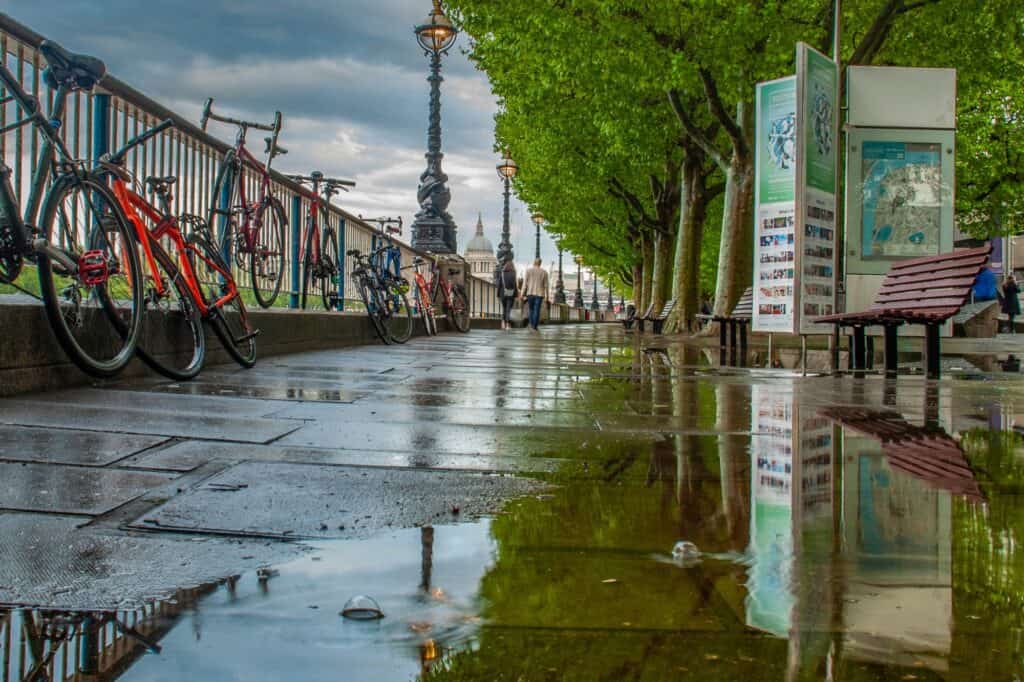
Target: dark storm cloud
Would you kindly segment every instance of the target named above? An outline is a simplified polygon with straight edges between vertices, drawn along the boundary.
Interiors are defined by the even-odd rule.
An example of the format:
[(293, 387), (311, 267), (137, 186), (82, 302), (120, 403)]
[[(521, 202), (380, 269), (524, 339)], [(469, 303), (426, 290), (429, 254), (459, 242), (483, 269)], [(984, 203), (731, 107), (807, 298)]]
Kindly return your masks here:
[[(409, 222), (417, 209), (414, 190), (423, 167), (428, 90), (426, 61), (411, 30), (430, 10), (430, 0), (377, 0), (369, 3), (340, 0), (170, 0), (151, 2), (136, 0), (7, 0), (1, 9), (42, 34), (67, 44), (68, 48), (101, 56), (113, 74), (188, 118), (196, 119), (204, 98), (215, 95), (218, 108), (258, 119), (269, 118), (276, 109), (286, 115), (282, 140), (292, 152), (278, 165), (284, 170), (313, 170), (355, 178), (360, 186), (340, 203), (362, 215), (401, 214)], [(500, 187), (494, 172), (493, 115), (498, 107), (485, 79), (461, 53), (462, 38), (444, 62), (443, 113), (445, 168), (451, 177), (452, 212), (460, 228), (460, 243), (471, 238), (478, 211), (483, 213), (488, 236), (499, 243)], [(517, 261), (532, 255), (532, 229), (525, 206), (513, 207), (513, 243), (522, 242)], [(550, 261), (554, 252), (545, 238), (544, 261)], [(228, 129), (212, 129), (212, 133), (229, 140)]]

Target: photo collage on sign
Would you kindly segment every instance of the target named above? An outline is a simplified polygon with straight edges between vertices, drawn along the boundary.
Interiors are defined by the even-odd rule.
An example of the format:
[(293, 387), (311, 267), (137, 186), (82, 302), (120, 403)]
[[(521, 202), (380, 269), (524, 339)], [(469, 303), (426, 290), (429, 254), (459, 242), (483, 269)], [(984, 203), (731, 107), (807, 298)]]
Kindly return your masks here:
[(795, 216), (790, 207), (774, 207), (774, 210), (764, 211), (761, 216), (758, 234), (757, 264), (758, 312), (760, 316), (774, 316), (787, 317), (792, 315), (793, 288), (796, 275), (796, 253), (797, 243), (795, 231)]
[(802, 294), (801, 301), (803, 315), (809, 317), (832, 314), (834, 301), (835, 225), (835, 212), (829, 205), (833, 202), (826, 200), (813, 201), (814, 192), (808, 192), (802, 244)]

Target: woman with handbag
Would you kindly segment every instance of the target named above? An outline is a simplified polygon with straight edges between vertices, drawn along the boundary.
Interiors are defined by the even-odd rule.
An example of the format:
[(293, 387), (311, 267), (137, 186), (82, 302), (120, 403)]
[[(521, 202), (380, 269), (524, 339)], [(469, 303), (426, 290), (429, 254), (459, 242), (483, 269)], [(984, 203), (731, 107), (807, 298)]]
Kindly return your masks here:
[(518, 278), (514, 262), (510, 258), (499, 269), (497, 280), (498, 293), (502, 306), (502, 330), (512, 329), (511, 312), (519, 296)]

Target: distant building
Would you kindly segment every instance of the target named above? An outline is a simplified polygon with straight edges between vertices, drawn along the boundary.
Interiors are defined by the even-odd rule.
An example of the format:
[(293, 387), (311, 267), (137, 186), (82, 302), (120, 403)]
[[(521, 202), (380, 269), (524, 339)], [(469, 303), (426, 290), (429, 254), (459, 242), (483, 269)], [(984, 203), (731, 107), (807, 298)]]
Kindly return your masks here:
[(484, 236), (482, 219), (482, 215), (479, 215), (475, 235), (467, 244), (464, 255), (470, 266), (470, 272), (474, 275), (485, 278), (490, 278), (493, 274), (497, 265), (497, 261), (492, 243)]

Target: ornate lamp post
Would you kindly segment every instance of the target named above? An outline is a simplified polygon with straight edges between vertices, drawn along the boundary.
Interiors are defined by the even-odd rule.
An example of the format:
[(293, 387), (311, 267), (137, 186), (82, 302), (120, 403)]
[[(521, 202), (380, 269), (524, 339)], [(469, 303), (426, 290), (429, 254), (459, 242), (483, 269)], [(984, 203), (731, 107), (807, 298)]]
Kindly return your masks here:
[(608, 300), (606, 308), (607, 312), (614, 312), (615, 306), (613, 291), (612, 285), (610, 281), (607, 283), (608, 287)]
[(555, 294), (554, 299), (556, 304), (566, 304), (566, 296), (563, 277), (563, 270), (562, 266), (563, 262), (563, 250), (560, 240), (558, 246), (558, 276), (556, 281)]
[(544, 216), (540, 213), (534, 213), (531, 218), (535, 225), (536, 229), (535, 258), (539, 260), (541, 256), (540, 244), (541, 240), (541, 227), (545, 220)]
[(448, 176), (442, 171), (440, 91), (440, 85), (443, 79), (440, 74), (442, 56), (446, 54), (454, 42), (458, 32), (442, 11), (439, 0), (433, 0), (433, 8), (424, 23), (414, 28), (418, 43), (430, 59), (430, 85), (427, 163), (426, 169), (421, 175), (417, 194), (420, 210), (416, 215), (412, 225), (412, 244), (414, 248), (439, 253), (455, 253), (457, 249), (457, 227), (447, 210), (451, 197), (447, 184)]
[(510, 183), (518, 171), (518, 167), (506, 151), (501, 163), (496, 166), (499, 178), (502, 180), (504, 188), (504, 204), (502, 238), (496, 254), (499, 266), (514, 258), (513, 248), (510, 242), (510, 212), (509, 208), (510, 194)]
[(601, 308), (599, 299), (598, 298), (598, 279), (595, 273), (592, 270), (593, 288), (593, 295), (590, 307), (592, 311), (600, 311)]
[(584, 308), (585, 306), (582, 288), (582, 271), (581, 269), (583, 260), (582, 256), (576, 256), (575, 260), (577, 264), (577, 287), (574, 298), (573, 307), (580, 308)]

